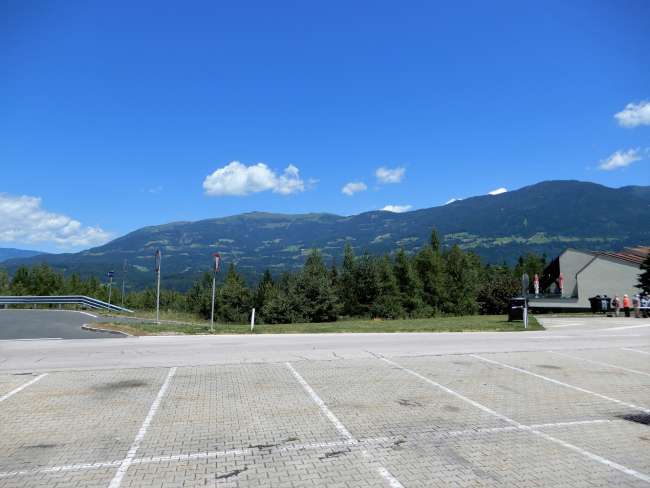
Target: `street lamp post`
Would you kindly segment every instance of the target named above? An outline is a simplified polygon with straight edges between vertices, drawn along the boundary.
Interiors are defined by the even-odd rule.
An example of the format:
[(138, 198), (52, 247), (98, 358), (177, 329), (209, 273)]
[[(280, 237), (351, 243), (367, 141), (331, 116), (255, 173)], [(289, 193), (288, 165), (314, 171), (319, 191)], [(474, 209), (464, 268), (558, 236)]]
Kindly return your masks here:
[(111, 303), (112, 288), (112, 284), (114, 273), (114, 271), (109, 271), (107, 274), (107, 275), (109, 279), (109, 285), (108, 302), (109, 306)]
[(211, 303), (211, 317), (210, 328), (212, 334), (214, 331), (214, 310), (215, 304), (216, 282), (216, 276), (219, 270), (221, 258), (219, 253), (214, 253), (213, 256), (214, 261), (213, 274), (212, 292)]
[(157, 282), (156, 305), (156, 321), (159, 325), (160, 322), (159, 317), (160, 293), (160, 289), (161, 267), (161, 262), (162, 254), (160, 249), (157, 249), (155, 255), (155, 269), (157, 276)]
[(127, 268), (127, 261), (125, 258), (123, 263), (122, 284), (121, 306), (124, 307), (125, 289), (125, 283)]

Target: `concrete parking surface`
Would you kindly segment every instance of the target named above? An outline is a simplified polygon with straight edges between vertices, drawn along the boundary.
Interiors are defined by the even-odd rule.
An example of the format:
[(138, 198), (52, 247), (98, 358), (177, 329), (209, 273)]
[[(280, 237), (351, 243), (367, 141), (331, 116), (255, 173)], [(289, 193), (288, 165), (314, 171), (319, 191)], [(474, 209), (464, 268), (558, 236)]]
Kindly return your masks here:
[[(95, 369), (90, 355), (84, 368), (66, 371), (43, 368), (19, 372), (7, 367), (0, 352), (0, 487), (97, 486), (114, 488), (202, 486), (245, 487), (437, 487), (455, 486), (574, 487), (650, 487), (650, 342), (642, 329), (622, 329), (627, 343), (600, 347), (506, 351), (462, 352), (458, 354), (386, 354), (372, 350), (380, 341), (374, 338), (363, 357), (298, 358), (250, 363), (239, 358), (231, 364)], [(56, 341), (73, 345), (101, 343), (122, 350), (123, 341)], [(149, 341), (150, 352), (165, 355), (166, 348)], [(483, 334), (459, 334), (469, 343), (480, 340)], [(618, 327), (642, 324), (629, 320)], [(592, 335), (607, 327), (594, 326)]]

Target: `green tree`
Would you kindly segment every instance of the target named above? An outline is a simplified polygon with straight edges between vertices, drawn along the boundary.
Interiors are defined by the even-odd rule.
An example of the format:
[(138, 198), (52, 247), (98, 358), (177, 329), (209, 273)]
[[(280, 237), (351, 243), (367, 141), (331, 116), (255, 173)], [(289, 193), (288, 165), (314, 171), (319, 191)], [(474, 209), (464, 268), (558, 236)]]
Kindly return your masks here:
[(33, 294), (33, 290), (34, 288), (32, 280), (32, 276), (29, 269), (25, 266), (20, 266), (16, 271), (13, 278), (11, 282), (11, 295), (29, 295)]
[(308, 257), (298, 278), (297, 283), (297, 292), (301, 299), (303, 306), (300, 314), (310, 322), (320, 322), (335, 321), (341, 309), (338, 298), (332, 283), (331, 276), (323, 261), (321, 254), (318, 250), (312, 250)]
[(11, 292), (11, 284), (8, 273), (3, 269), (0, 269), (0, 295), (9, 295)]
[(344, 254), (341, 272), (339, 276), (337, 289), (340, 303), (342, 304), (342, 313), (347, 316), (352, 316), (358, 313), (359, 308), (358, 297), (357, 266), (352, 245), (346, 244), (344, 250)]
[(244, 280), (236, 270), (234, 264), (231, 263), (228, 270), (224, 283), (219, 289), (218, 311), (218, 315), (221, 320), (228, 323), (246, 323), (252, 306), (251, 294)]
[(370, 307), (371, 316), (379, 318), (392, 319), (403, 317), (405, 313), (400, 296), (400, 292), (398, 284), (393, 271), (393, 265), (388, 256), (384, 256), (377, 264), (378, 286), (378, 295)]
[(479, 279), (480, 261), (476, 255), (465, 253), (459, 246), (455, 245), (444, 255), (445, 267), (445, 288), (443, 312), (456, 315), (468, 315), (475, 314), (478, 310), (477, 295), (479, 284)]
[(275, 283), (269, 291), (269, 293), (262, 309), (263, 322), (271, 324), (304, 322), (306, 320), (301, 313), (304, 307), (301, 298), (297, 292), (297, 279), (296, 275), (284, 274), (280, 281)]
[(376, 299), (379, 295), (380, 287), (377, 262), (377, 258), (364, 253), (355, 263), (354, 286), (347, 292), (355, 295), (356, 307), (351, 315), (365, 317), (372, 316), (371, 310)]
[(274, 281), (272, 276), (268, 268), (264, 273), (261, 280), (259, 282), (257, 288), (255, 292), (255, 296), (254, 301), (256, 310), (261, 313), (264, 305), (268, 299), (272, 290), (274, 285)]
[(513, 270), (514, 277), (519, 281), (521, 288), (521, 279), (523, 274), (527, 273), (529, 277), (529, 292), (533, 292), (534, 290), (533, 278), (536, 273), (541, 279), (546, 263), (546, 256), (540, 256), (534, 253), (527, 253), (519, 258)]
[(403, 249), (400, 249), (395, 256), (394, 269), (394, 273), (398, 286), (399, 294), (399, 298), (403, 308), (409, 316), (414, 317), (425, 315), (427, 311), (422, 300), (422, 285), (414, 268), (409, 258), (406, 254)]
[(509, 268), (501, 266), (493, 267), (488, 265), (483, 272), (483, 278), (477, 296), (481, 314), (502, 314), (507, 313), (510, 298), (520, 293), (520, 284)]
[(185, 298), (187, 310), (193, 313), (198, 314), (204, 318), (210, 318), (211, 310), (211, 304), (212, 284), (213, 278), (211, 273), (205, 272), (199, 280), (195, 281), (186, 294)]
[(435, 312), (440, 310), (442, 305), (444, 294), (444, 263), (440, 253), (435, 251), (431, 246), (425, 246), (415, 257), (414, 266), (422, 286), (422, 294), (424, 302)]
[(639, 276), (639, 282), (637, 287), (646, 293), (650, 293), (650, 252), (640, 266), (641, 272)]

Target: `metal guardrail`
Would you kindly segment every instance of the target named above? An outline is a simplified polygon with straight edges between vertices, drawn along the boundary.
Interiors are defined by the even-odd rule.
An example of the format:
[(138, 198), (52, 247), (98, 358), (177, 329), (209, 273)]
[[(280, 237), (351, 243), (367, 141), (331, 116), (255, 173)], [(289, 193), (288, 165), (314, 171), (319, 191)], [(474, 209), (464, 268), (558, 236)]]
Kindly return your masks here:
[(12, 305), (19, 304), (28, 305), (51, 304), (70, 304), (83, 305), (91, 308), (122, 312), (133, 313), (133, 311), (125, 308), (96, 299), (91, 297), (78, 295), (69, 295), (65, 296), (0, 296), (0, 306), (5, 305)]

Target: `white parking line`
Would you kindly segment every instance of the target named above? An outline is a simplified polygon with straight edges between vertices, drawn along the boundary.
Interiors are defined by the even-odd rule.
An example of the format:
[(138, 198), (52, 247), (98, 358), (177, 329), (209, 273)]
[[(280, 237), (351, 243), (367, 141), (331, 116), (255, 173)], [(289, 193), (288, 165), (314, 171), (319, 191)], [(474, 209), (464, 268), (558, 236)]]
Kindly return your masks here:
[[(243, 456), (252, 455), (259, 450), (255, 448), (243, 448), (226, 450), (199, 452), (184, 454), (142, 457), (132, 460), (131, 465), (150, 464), (178, 461), (186, 461), (204, 459), (213, 459), (232, 456)], [(318, 442), (290, 445), (269, 449), (280, 453), (333, 448), (363, 446), (370, 446), (404, 439), (404, 436), (390, 436), (353, 440), (347, 440), (328, 442)], [(84, 463), (4, 472), (0, 472), (0, 478), (14, 477), (44, 473), (53, 473), (69, 471), (80, 471), (120, 466), (123, 461), (118, 460), (104, 462)], [(471, 436), (516, 431), (521, 429), (512, 425), (503, 427), (489, 428), (478, 428), (443, 432), (427, 431), (411, 434), (409, 438), (416, 437), (444, 439), (454, 437)], [(539, 424), (524, 426), (536, 429), (621, 422), (620, 420), (604, 419), (595, 419), (591, 420), (560, 422)]]
[(529, 375), (536, 377), (555, 384), (588, 394), (631, 408), (650, 414), (650, 409), (622, 401), (605, 395), (588, 390), (584, 388), (569, 384), (555, 379), (504, 363), (494, 360), (485, 358), (475, 354), (468, 355), (482, 361), (490, 363)]
[(173, 367), (169, 371), (167, 376), (151, 406), (148, 413), (139, 430), (127, 454), (126, 458), (122, 460), (117, 472), (109, 485), (109, 488), (118, 488), (121, 484), (122, 480), (128, 469), (132, 463), (149, 426), (157, 412), (163, 398), (175, 373), (177, 368)]
[(0, 402), (4, 401), (23, 390), (24, 389), (40, 380), (44, 377), (48, 375), (48, 373), (44, 373), (39, 375), (31, 380), (16, 388), (12, 390), (6, 394), (0, 397)]
[(610, 460), (562, 440), (540, 431), (530, 426), (524, 425), (479, 403), (436, 382), (416, 372), (385, 358), (381, 357), (382, 360), (440, 389), (473, 406), (522, 430), (526, 431), (578, 453), (585, 457), (644, 481), (650, 483), (650, 476), (614, 462)]
[(33, 338), (13, 339), (8, 339), (0, 340), (0, 342), (6, 342), (25, 341), (30, 341), (51, 340), (62, 340), (62, 338), (58, 337), (46, 337), (44, 338)]
[(99, 316), (89, 313), (90, 312), (79, 311), (75, 311), (75, 312), (89, 316), (93, 318), (97, 318)]
[(621, 330), (630, 329), (645, 328), (650, 327), (650, 323), (648, 324), (644, 324), (628, 326), (612, 327), (604, 329), (600, 330), (606, 331)]
[(636, 349), (632, 348), (620, 348), (623, 350), (634, 352), (646, 355), (650, 355), (650, 352)]
[(645, 372), (633, 369), (627, 368), (612, 364), (595, 360), (588, 359), (561, 352), (551, 351), (547, 351), (549, 352), (558, 355), (578, 360), (585, 361), (590, 363), (621, 370), (650, 377), (650, 373)]
[[(339, 433), (349, 441), (357, 445), (358, 441), (352, 435), (344, 425), (334, 414), (300, 374), (295, 370), (291, 364), (287, 361), (286, 365), (296, 379), (309, 395), (313, 401), (317, 404), (326, 417), (331, 421)], [(395, 478), (386, 468), (375, 462), (374, 458), (367, 450), (363, 449), (361, 453), (375, 468), (380, 475), (388, 484), (392, 488), (404, 488), (400, 481)]]

